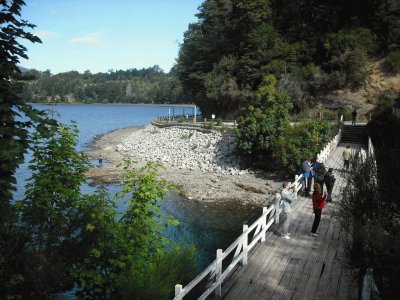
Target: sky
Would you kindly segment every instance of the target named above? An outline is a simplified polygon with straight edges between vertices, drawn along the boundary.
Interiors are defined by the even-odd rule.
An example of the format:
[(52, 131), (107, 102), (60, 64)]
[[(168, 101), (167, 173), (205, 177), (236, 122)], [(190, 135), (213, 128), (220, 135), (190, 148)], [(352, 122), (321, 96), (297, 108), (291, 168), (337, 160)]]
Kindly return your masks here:
[(111, 69), (116, 70), (138, 69), (151, 67), (157, 65), (168, 73), (178, 55), (179, 45), (183, 40), (183, 35), (189, 24), (197, 21), (196, 14), (203, 0), (54, 0), (26, 0), (26, 6), (22, 8), (21, 18), (37, 26), (32, 32), (41, 39), (42, 43), (33, 44), (27, 41), (20, 42), (27, 48), (28, 60), (21, 59), (20, 65), (29, 69), (33, 68), (42, 71), (49, 69), (52, 74), (75, 70), (81, 73), (89, 69), (92, 73), (105, 72)]

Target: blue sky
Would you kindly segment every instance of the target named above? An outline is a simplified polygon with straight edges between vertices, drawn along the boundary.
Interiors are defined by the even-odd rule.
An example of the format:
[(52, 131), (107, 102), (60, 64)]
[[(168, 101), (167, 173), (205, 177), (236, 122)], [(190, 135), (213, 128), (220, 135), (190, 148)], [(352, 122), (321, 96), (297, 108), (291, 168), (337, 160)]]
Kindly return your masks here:
[(92, 73), (106, 72), (110, 69), (123, 70), (134, 68), (140, 69), (158, 65), (167, 73), (172, 67), (178, 54), (179, 44), (183, 39), (183, 34), (187, 29), (189, 23), (197, 22), (196, 13), (203, 0), (56, 0), (26, 0), (26, 5), (22, 11), (22, 18), (36, 25), (34, 33), (41, 38), (42, 44), (23, 43), (28, 49), (29, 60), (21, 59), (21, 65), (26, 68), (34, 68), (41, 71), (48, 69), (54, 74), (74, 70), (82, 72), (89, 69)]

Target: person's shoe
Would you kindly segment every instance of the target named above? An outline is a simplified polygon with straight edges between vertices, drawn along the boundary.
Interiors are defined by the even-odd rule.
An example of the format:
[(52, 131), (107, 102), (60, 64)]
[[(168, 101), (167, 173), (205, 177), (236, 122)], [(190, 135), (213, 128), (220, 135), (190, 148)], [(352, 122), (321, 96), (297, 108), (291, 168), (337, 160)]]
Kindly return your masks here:
[(310, 236), (317, 237), (320, 235), (317, 233), (312, 233), (311, 231)]
[(289, 239), (291, 238), (287, 235), (282, 235), (281, 238), (289, 240), (287, 239)]

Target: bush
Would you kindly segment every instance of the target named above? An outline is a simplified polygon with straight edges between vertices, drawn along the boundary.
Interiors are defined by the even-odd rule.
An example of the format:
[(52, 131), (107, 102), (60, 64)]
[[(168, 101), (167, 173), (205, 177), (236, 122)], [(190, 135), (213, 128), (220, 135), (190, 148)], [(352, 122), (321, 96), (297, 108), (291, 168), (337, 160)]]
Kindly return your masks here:
[(391, 73), (400, 73), (400, 51), (395, 51), (386, 56), (384, 61), (384, 65), (387, 71)]
[(279, 139), (285, 136), (287, 131), (290, 126), (289, 119), (289, 112), (292, 107), (292, 104), (287, 94), (275, 90), (276, 79), (270, 75), (264, 78), (264, 83), (259, 89), (257, 93), (257, 107), (249, 106), (245, 111), (242, 117), (238, 118), (237, 139), (237, 147), (243, 156), (247, 157), (251, 163), (257, 164), (262, 161), (266, 169), (265, 162), (272, 162), (266, 158), (273, 158)]
[(144, 268), (141, 273), (139, 279), (135, 272), (127, 272), (121, 275), (119, 279), (119, 285), (118, 289), (120, 292), (119, 299), (172, 299), (174, 296), (174, 286), (178, 283), (184, 285), (188, 284), (197, 272), (196, 250), (194, 246), (183, 248), (175, 248), (169, 251), (163, 251), (157, 253), (151, 257), (151, 263)]
[(214, 121), (206, 121), (208, 122), (204, 122), (202, 127), (206, 129), (214, 129)]
[(325, 145), (330, 139), (331, 126), (328, 122), (320, 120), (313, 120), (309, 119), (302, 122), (298, 125), (291, 127), (286, 136), (281, 138), (279, 141), (278, 151), (282, 167), (292, 175), (295, 175), (299, 173), (301, 162), (306, 158), (315, 158), (319, 151), (322, 150)]

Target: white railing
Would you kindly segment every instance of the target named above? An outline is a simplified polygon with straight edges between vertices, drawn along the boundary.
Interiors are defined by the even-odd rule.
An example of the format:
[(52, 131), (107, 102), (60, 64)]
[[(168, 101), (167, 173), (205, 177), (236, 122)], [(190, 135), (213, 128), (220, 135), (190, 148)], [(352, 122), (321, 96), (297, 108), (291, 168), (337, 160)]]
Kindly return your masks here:
[[(340, 141), (341, 137), (342, 130), (340, 127), (337, 135), (323, 148), (317, 156), (318, 162), (323, 163), (326, 161), (330, 153), (336, 148)], [(340, 122), (341, 125), (343, 121), (343, 115), (341, 115)]]
[[(280, 212), (280, 194), (277, 194), (278, 204), (274, 203), (268, 207), (263, 207), (263, 213), (251, 226), (243, 225), (243, 233), (224, 251), (218, 248), (217, 253), (216, 260), (214, 261), (184, 288), (179, 284), (175, 286), (175, 300), (182, 299), (186, 295), (198, 284), (205, 278), (208, 276), (214, 277), (213, 282), (208, 286), (206, 290), (198, 299), (206, 299), (214, 290), (216, 295), (217, 296), (221, 296), (221, 286), (224, 281), (230, 274), (239, 262), (243, 265), (247, 265), (248, 258), (248, 254), (254, 247), (258, 241), (264, 242), (266, 232), (273, 224)], [(235, 250), (231, 263), (223, 271), (223, 260), (229, 256)], [(302, 174), (301, 176), (297, 176), (291, 186), (299, 190), (302, 180), (301, 182)]]
[[(263, 207), (263, 213), (251, 226), (243, 225), (243, 233), (223, 252), (221, 248), (217, 250), (216, 259), (194, 279), (185, 287), (179, 284), (175, 285), (175, 295), (174, 300), (180, 300), (192, 290), (196, 286), (208, 276), (209, 279), (212, 278), (203, 294), (197, 299), (206, 299), (214, 290), (217, 297), (221, 297), (221, 287), (224, 280), (228, 278), (230, 274), (238, 264), (247, 265), (248, 258), (248, 254), (254, 247), (258, 241), (265, 242), (266, 231), (271, 227), (274, 222), (278, 222), (280, 213), (281, 201), (280, 193), (278, 191), (274, 197), (276, 201), (268, 207)], [(340, 140), (341, 132), (341, 128), (338, 134), (328, 143), (318, 156), (318, 160), (322, 162), (326, 161), (327, 157), (336, 147)], [(295, 180), (291, 185), (295, 190), (299, 191), (303, 181), (303, 175), (295, 175)], [(234, 251), (232, 262), (223, 271), (223, 261)]]

